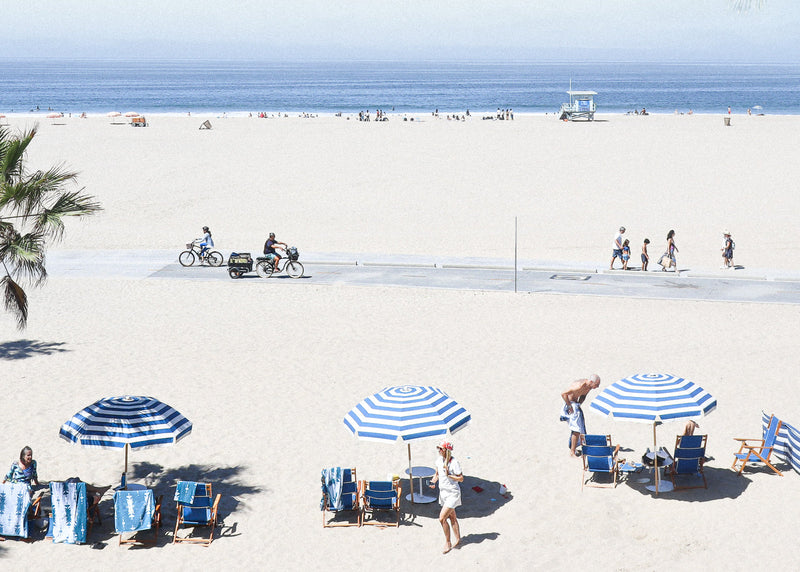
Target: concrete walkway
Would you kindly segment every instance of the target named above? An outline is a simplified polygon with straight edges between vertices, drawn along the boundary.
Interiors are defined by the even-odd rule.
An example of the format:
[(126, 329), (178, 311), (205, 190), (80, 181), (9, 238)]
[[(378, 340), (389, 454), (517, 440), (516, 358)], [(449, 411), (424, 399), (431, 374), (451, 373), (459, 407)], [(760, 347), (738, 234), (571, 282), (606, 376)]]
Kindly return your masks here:
[[(265, 281), (252, 272), (239, 280), (257, 281), (266, 287), (278, 280), (284, 283), (330, 285), (386, 286), (515, 292), (562, 294), (608, 296), (631, 298), (670, 299), (800, 304), (800, 273), (744, 268), (735, 269), (685, 268), (678, 272), (610, 270), (589, 264), (530, 260), (518, 261), (516, 279), (513, 261), (481, 258), (439, 258), (405, 255), (381, 255), (358, 253), (301, 253), (301, 261), (305, 267), (305, 276), (295, 281), (281, 274)], [(88, 251), (52, 251), (47, 258), (48, 273), (54, 277), (75, 277), (236, 281), (229, 277), (226, 266), (214, 268), (196, 266), (184, 268), (177, 261), (178, 250), (141, 250)]]

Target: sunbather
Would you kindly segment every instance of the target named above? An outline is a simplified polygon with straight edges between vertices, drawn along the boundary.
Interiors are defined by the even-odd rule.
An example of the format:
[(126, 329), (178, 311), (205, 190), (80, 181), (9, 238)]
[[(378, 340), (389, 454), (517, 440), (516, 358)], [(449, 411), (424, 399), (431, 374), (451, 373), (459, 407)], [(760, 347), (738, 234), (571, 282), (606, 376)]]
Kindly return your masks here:
[(33, 459), (32, 450), (29, 446), (25, 446), (20, 453), (19, 460), (13, 462), (9, 471), (3, 479), (3, 483), (7, 482), (18, 483), (24, 483), (28, 485), (29, 492), (32, 492), (32, 486), (39, 486), (36, 460)]

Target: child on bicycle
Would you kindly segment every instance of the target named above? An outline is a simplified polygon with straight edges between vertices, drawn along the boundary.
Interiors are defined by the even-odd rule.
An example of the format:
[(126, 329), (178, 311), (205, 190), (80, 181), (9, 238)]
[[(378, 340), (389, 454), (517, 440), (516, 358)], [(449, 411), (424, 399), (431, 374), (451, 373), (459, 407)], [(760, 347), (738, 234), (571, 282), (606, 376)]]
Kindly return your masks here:
[(273, 267), (277, 270), (281, 256), (276, 252), (275, 247), (277, 246), (282, 247), (282, 250), (285, 250), (289, 247), (284, 243), (277, 241), (274, 233), (269, 233), (269, 237), (264, 246), (264, 254), (269, 260)]
[(203, 226), (202, 228), (204, 235), (202, 239), (196, 239), (201, 241), (199, 245), (201, 249), (200, 254), (201, 263), (206, 258), (206, 254), (209, 249), (214, 247), (214, 244), (211, 233), (208, 226)]

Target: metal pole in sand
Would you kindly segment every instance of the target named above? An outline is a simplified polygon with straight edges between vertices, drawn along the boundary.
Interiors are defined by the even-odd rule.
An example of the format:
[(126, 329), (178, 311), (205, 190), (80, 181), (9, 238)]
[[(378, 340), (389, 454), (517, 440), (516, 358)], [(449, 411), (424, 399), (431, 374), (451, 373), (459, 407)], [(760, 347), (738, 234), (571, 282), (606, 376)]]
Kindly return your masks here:
[(514, 288), (515, 294), (517, 291), (517, 269), (518, 265), (517, 260), (518, 244), (517, 235), (518, 235), (517, 231), (518, 227), (517, 222), (517, 218), (515, 215), (515, 228), (514, 261)]

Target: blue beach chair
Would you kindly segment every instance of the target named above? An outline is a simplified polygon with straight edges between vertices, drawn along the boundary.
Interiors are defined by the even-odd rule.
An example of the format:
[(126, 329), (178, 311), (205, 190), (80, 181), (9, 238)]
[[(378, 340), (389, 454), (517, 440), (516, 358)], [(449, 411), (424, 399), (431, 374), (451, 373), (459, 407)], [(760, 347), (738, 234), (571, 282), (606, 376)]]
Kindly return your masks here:
[[(610, 445), (586, 445), (582, 447), (583, 472), (582, 475), (582, 490), (585, 485), (597, 487), (616, 487), (619, 471), (617, 456), (620, 446), (615, 447)], [(596, 474), (610, 474), (613, 478), (613, 482), (607, 484), (595, 483), (587, 483), (593, 480)], [(585, 475), (589, 473), (588, 479)]]
[[(361, 521), (363, 525), (371, 525), (399, 527), (400, 517), (400, 502), (401, 486), (399, 480), (395, 481), (364, 481), (361, 487), (362, 493), (362, 514)], [(395, 519), (394, 523), (382, 521), (375, 518), (378, 512), (383, 512), (394, 513)], [(366, 519), (369, 513), (370, 519)]]
[(767, 427), (763, 439), (752, 439), (734, 438), (741, 443), (739, 451), (734, 453), (735, 459), (731, 468), (737, 470), (737, 464), (740, 463), (737, 472), (741, 474), (747, 463), (762, 463), (779, 475), (783, 474), (769, 462), (777, 437), (781, 427), (781, 421), (772, 414)]
[(674, 490), (700, 488), (702, 485), (690, 486), (683, 486), (679, 487), (676, 482), (676, 477), (680, 475), (693, 475), (702, 477), (703, 483), (702, 487), (707, 489), (707, 481), (703, 471), (703, 466), (705, 458), (707, 435), (678, 435), (676, 441), (673, 458), (673, 463), (669, 468), (670, 476), (673, 484)]
[(49, 521), (49, 528), (46, 536), (52, 538), (54, 543), (81, 544), (87, 542), (88, 530), (90, 523), (88, 517), (88, 504), (86, 482), (62, 482), (50, 481), (50, 487), (52, 512)]
[(28, 521), (39, 516), (39, 497), (32, 503), (28, 483), (0, 483), (0, 541), (8, 537), (18, 537), (26, 540), (29, 536)]
[[(321, 508), (323, 512), (323, 527), (352, 526), (361, 526), (360, 495), (360, 486), (355, 468), (342, 469), (338, 467), (331, 469), (323, 469), (322, 474), (322, 493)], [(351, 513), (349, 520), (336, 520), (337, 515)], [(352, 513), (355, 513), (355, 522), (352, 522)], [(335, 475), (339, 476), (338, 483), (336, 482)]]
[[(173, 543), (187, 542), (192, 543), (199, 543), (208, 546), (213, 540), (214, 531), (217, 523), (218, 506), (221, 498), (221, 493), (213, 497), (211, 484), (186, 481), (178, 481), (175, 498), (177, 502), (177, 517), (173, 540)], [(177, 532), (183, 526), (189, 526), (194, 527), (207, 526), (211, 529), (208, 537), (196, 536), (180, 537)]]
[(589, 434), (581, 434), (581, 446), (611, 446), (611, 435)]

